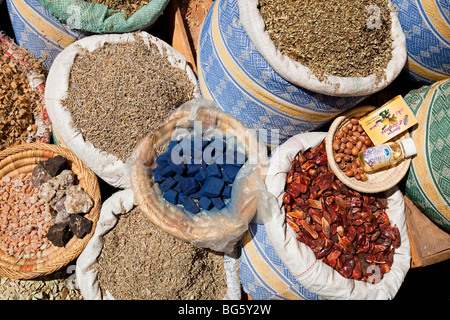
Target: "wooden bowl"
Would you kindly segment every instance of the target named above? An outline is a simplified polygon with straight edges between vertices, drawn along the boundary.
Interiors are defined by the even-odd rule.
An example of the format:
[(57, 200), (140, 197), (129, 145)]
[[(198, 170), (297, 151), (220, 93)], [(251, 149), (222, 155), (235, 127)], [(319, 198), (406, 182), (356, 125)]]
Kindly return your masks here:
[[(370, 193), (376, 193), (388, 190), (398, 184), (407, 172), (411, 163), (411, 158), (407, 158), (394, 167), (389, 167), (373, 173), (366, 174), (368, 180), (364, 181), (358, 180), (353, 177), (347, 177), (343, 171), (338, 166), (334, 159), (335, 152), (332, 147), (335, 136), (338, 131), (349, 122), (352, 117), (361, 118), (377, 108), (373, 106), (362, 106), (360, 107), (354, 108), (337, 117), (332, 123), (326, 137), (326, 149), (329, 166), (339, 180), (352, 189), (359, 192)], [(405, 132), (395, 137), (392, 141), (402, 140), (410, 137), (408, 131)]]
[(40, 250), (30, 257), (16, 258), (5, 253), (4, 250), (0, 250), (0, 275), (6, 277), (14, 279), (31, 279), (40, 276), (50, 274), (65, 266), (78, 257), (93, 234), (99, 217), (101, 206), (101, 198), (99, 185), (96, 175), (68, 149), (49, 144), (41, 143), (29, 143), (8, 148), (0, 152), (0, 180), (5, 176), (14, 177), (22, 173), (27, 173), (32, 172), (34, 168), (39, 161), (44, 161), (55, 156), (60, 155), (68, 159), (68, 165), (77, 177), (78, 185), (84, 189), (94, 201), (94, 205), (90, 212), (84, 216), (93, 222), (92, 231), (80, 240), (74, 235), (64, 247), (59, 247), (52, 245), (43, 250)]

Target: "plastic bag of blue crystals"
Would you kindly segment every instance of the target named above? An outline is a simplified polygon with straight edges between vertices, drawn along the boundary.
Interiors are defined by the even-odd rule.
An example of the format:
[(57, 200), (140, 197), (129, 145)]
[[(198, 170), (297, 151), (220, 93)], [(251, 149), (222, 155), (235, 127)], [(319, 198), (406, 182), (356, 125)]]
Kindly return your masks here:
[(264, 200), (267, 194), (264, 178), (268, 163), (267, 147), (256, 131), (222, 110), (213, 101), (204, 99), (194, 99), (183, 104), (170, 115), (163, 126), (156, 133), (148, 134), (137, 144), (133, 153), (127, 162), (130, 172), (132, 188), (139, 205), (153, 223), (174, 236), (198, 246), (222, 252), (231, 252), (238, 241), (248, 228), (249, 223), (255, 215), (259, 206), (264, 206)]

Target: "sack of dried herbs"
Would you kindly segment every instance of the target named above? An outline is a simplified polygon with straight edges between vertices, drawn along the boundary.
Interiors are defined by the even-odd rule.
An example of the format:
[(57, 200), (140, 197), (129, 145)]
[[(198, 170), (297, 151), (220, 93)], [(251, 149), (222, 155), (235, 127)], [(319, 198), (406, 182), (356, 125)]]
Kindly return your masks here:
[(119, 188), (129, 188), (130, 184), (125, 162), (130, 155), (137, 142), (147, 133), (157, 129), (163, 122), (169, 113), (185, 102), (200, 95), (195, 75), (183, 56), (165, 42), (145, 32), (123, 34), (97, 35), (84, 38), (67, 47), (55, 60), (49, 72), (47, 80), (47, 92), (45, 98), (49, 116), (54, 130), (63, 144), (71, 150), (101, 178), (109, 184)]
[[(167, 121), (161, 129), (141, 139), (127, 162), (130, 167), (131, 184), (137, 201), (141, 208), (156, 225), (176, 237), (199, 247), (227, 253), (232, 252), (259, 208), (265, 205), (264, 201), (267, 189), (264, 183), (264, 177), (268, 161), (267, 148), (264, 142), (259, 139), (255, 130), (250, 129), (237, 119), (221, 110), (213, 101), (205, 99), (194, 99), (185, 103), (168, 116)], [(185, 203), (196, 206), (198, 197), (190, 194), (182, 197), (187, 200), (176, 204), (162, 194), (163, 184), (156, 177), (158, 156), (169, 149), (169, 144), (175, 140), (191, 139), (195, 142), (192, 147), (196, 148), (195, 141), (200, 138), (200, 151), (202, 147), (202, 137), (209, 136), (222, 143), (225, 136), (227, 141), (233, 141), (234, 149), (230, 157), (215, 147), (206, 152), (206, 147), (197, 159), (200, 166), (212, 165), (218, 158), (223, 159), (222, 163), (232, 165), (234, 152), (246, 155), (247, 159), (235, 176), (231, 185), (231, 198), (227, 198), (220, 209), (215, 205), (208, 209), (199, 204), (200, 210), (192, 211)], [(202, 194), (208, 198), (219, 197), (224, 187), (224, 183), (219, 177), (203, 183)], [(180, 161), (174, 148), (170, 154), (174, 163)], [(205, 176), (212, 176), (213, 172), (207, 172)], [(226, 150), (232, 149), (227, 145)]]
[(41, 62), (31, 54), (28, 50), (19, 46), (11, 39), (2, 32), (0, 32), (0, 80), (1, 84), (0, 93), (0, 103), (2, 107), (0, 111), (0, 150), (18, 144), (32, 142), (39, 142), (48, 143), (50, 139), (51, 128), (44, 102), (45, 82), (47, 73)]
[(76, 268), (77, 282), (84, 299), (89, 300), (113, 299), (124, 300), (204, 300), (241, 299), (238, 267), (238, 260), (233, 257), (214, 252), (210, 250), (199, 248), (175, 238), (152, 223), (136, 204), (132, 189), (128, 189), (117, 192), (104, 202), (99, 222), (93, 236), (77, 260)]
[(295, 134), (315, 130), (325, 125), (340, 113), (353, 107), (363, 100), (368, 96), (361, 96), (339, 97), (318, 93), (293, 84), (280, 76), (268, 63), (256, 48), (244, 29), (241, 22), (237, 0), (216, 0), (204, 19), (199, 42), (198, 65), (199, 84), (204, 98), (214, 100), (222, 109), (256, 129), (260, 130), (260, 135), (268, 145), (275, 147)]
[(89, 32), (101, 34), (106, 33), (124, 33), (148, 29), (157, 19), (163, 12), (170, 0), (159, 0), (137, 1), (131, 0), (123, 1), (101, 0), (90, 0), (86, 1), (80, 0), (38, 0), (38, 2), (54, 16), (71, 27), (77, 29)]
[(300, 0), (238, 0), (240, 18), (240, 22), (256, 48), (269, 64), (281, 77), (294, 84), (312, 91), (333, 96), (362, 96), (377, 92), (387, 86), (398, 76), (406, 61), (406, 41), (391, 0), (350, 1), (334, 0), (318, 0), (314, 1)]

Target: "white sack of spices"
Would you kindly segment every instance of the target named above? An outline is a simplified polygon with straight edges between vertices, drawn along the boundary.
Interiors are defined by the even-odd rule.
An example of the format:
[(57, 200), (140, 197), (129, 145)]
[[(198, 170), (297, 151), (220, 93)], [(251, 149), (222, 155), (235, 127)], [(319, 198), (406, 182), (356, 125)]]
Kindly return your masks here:
[[(98, 277), (98, 271), (96, 266), (103, 247), (103, 237), (117, 225), (120, 216), (128, 213), (137, 205), (132, 189), (120, 190), (114, 194), (103, 203), (99, 219), (94, 234), (77, 260), (76, 267), (76, 279), (81, 293), (85, 300), (115, 300), (114, 296), (106, 289), (103, 296)], [(230, 300), (241, 300), (240, 282), (238, 266), (238, 258), (233, 255), (224, 255), (224, 268), (227, 286), (226, 296), (223, 299)], [(152, 290), (151, 287), (146, 289)]]
[(240, 19), (239, 20), (247, 34), (258, 51), (272, 68), (284, 79), (296, 85), (318, 93), (334, 96), (362, 96), (371, 94), (379, 91), (391, 83), (400, 73), (406, 61), (406, 41), (395, 11), (391, 12), (391, 17), (392, 57), (385, 70), (386, 78), (379, 82), (375, 74), (365, 77), (346, 77), (328, 76), (326, 81), (320, 81), (311, 71), (308, 67), (282, 54), (275, 46), (265, 28), (265, 24), (258, 8), (259, 0), (238, 0)]
[[(80, 132), (74, 127), (70, 111), (63, 107), (61, 101), (67, 98), (71, 68), (76, 56), (83, 54), (83, 50), (87, 49), (91, 52), (96, 49), (103, 47), (105, 43), (113, 44), (134, 41), (135, 37), (139, 36), (147, 44), (152, 43), (157, 46), (161, 54), (165, 54), (170, 64), (186, 71), (188, 77), (195, 87), (194, 92), (194, 97), (200, 97), (198, 82), (195, 75), (183, 56), (167, 43), (145, 32), (137, 33), (96, 35), (83, 38), (66, 47), (57, 57), (54, 61), (48, 75), (46, 85), (45, 100), (48, 114), (55, 132), (63, 143), (63, 146), (66, 146), (73, 152), (92, 170), (102, 179), (109, 184), (117, 188), (127, 189), (131, 187), (130, 180), (125, 163), (114, 155), (108, 153), (97, 148), (90, 142), (85, 140)], [(119, 135), (116, 139), (120, 139)]]
[(265, 183), (269, 191), (274, 196), (267, 200), (267, 206), (258, 211), (255, 221), (264, 224), (268, 237), (275, 251), (286, 267), (301, 284), (307, 289), (326, 299), (354, 299), (358, 300), (369, 299), (392, 299), (396, 294), (402, 283), (410, 267), (411, 256), (410, 251), (410, 244), (407, 232), (404, 201), (401, 191), (396, 187), (386, 191), (388, 206), (386, 212), (393, 225), (397, 225), (401, 236), (401, 246), (395, 250), (393, 263), (390, 271), (384, 274), (383, 278), (375, 284), (346, 278), (318, 259), (310, 248), (296, 239), (297, 233), (286, 224), (285, 211), (282, 199), (285, 190), (286, 178), (291, 166), (292, 161), (298, 152), (303, 152), (318, 145), (325, 139), (326, 133), (322, 132), (311, 132), (296, 135), (288, 140), (274, 151), (271, 157)]

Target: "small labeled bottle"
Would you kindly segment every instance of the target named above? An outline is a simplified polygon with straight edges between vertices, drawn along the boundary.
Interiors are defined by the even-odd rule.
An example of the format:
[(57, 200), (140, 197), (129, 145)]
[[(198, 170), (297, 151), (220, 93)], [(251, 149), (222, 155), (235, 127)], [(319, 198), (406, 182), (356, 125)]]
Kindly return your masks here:
[(374, 172), (382, 168), (390, 166), (394, 166), (400, 162), (404, 159), (412, 156), (417, 153), (416, 148), (414, 142), (412, 138), (408, 138), (397, 142), (389, 142), (381, 145), (375, 146), (359, 152), (358, 157), (360, 161), (362, 169), (367, 173)]

